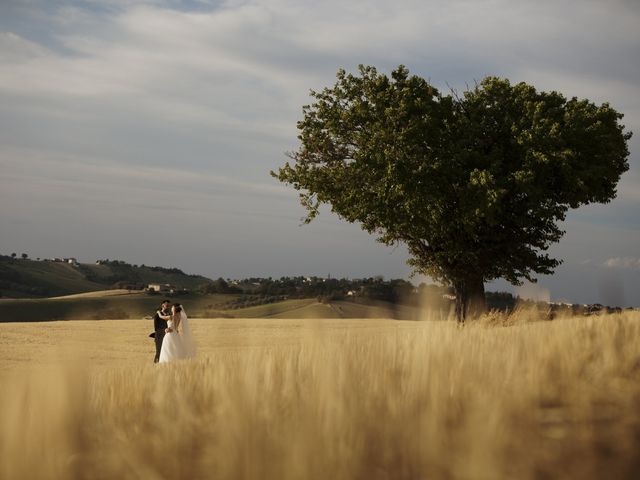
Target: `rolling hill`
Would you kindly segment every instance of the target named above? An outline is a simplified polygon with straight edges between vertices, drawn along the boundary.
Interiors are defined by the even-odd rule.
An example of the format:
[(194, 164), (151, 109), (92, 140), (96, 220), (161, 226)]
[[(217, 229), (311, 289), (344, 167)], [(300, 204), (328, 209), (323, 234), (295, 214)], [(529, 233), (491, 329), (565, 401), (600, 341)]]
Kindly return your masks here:
[[(141, 318), (153, 314), (159, 303), (164, 297), (157, 295), (152, 295), (142, 292), (130, 292), (126, 290), (107, 290), (109, 291), (96, 292), (51, 298), (0, 299), (0, 322), (61, 320), (84, 319), (116, 319)], [(195, 311), (204, 311), (229, 300), (231, 296), (222, 294), (206, 295), (187, 294), (175, 297), (176, 301), (184, 302), (190, 315)]]
[(171, 284), (179, 288), (193, 289), (202, 284), (212, 281), (204, 276), (186, 274), (177, 268), (169, 268), (131, 265), (123, 262), (107, 261), (100, 264), (71, 264), (62, 262), (15, 259), (8, 256), (0, 256), (0, 297), (19, 298), (49, 297), (105, 290), (121, 284), (137, 285), (139, 288), (150, 283)]
[[(321, 303), (313, 299), (292, 299), (249, 307), (231, 309), (227, 307), (232, 300), (240, 298), (239, 294), (215, 294), (203, 295), (194, 293), (172, 298), (183, 304), (191, 317), (210, 318), (222, 317), (231, 318), (386, 318), (413, 320), (419, 318), (419, 309), (404, 306), (400, 307), (386, 302), (375, 302), (375, 304), (363, 304), (344, 301)], [(63, 320), (90, 319), (96, 320), (141, 318), (152, 315), (162, 297), (141, 292), (133, 292), (125, 290), (110, 290), (50, 298), (0, 299), (0, 322), (21, 322)]]
[(306, 298), (291, 298), (286, 294), (256, 294), (250, 289), (242, 293), (205, 293), (193, 291), (202, 284), (211, 284), (212, 280), (202, 276), (187, 274), (176, 268), (131, 265), (124, 262), (104, 260), (91, 264), (66, 263), (61, 261), (39, 261), (0, 256), (0, 322), (20, 322), (85, 319), (93, 320), (141, 318), (153, 314), (163, 294), (154, 295), (141, 290), (150, 283), (169, 284), (191, 292), (173, 298), (184, 304), (190, 316), (205, 318), (225, 317), (230, 318), (381, 318), (414, 319), (418, 316), (417, 309), (380, 300), (364, 299), (357, 301), (335, 300), (326, 295), (302, 295), (292, 286), (293, 296)]

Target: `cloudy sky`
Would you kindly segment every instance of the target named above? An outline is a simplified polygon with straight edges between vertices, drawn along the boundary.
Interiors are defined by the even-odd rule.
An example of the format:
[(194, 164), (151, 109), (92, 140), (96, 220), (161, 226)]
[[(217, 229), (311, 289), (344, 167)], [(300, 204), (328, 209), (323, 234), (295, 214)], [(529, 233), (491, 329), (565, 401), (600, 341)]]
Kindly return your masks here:
[[(333, 84), (338, 67), (354, 70), (360, 63), (374, 65), (386, 73), (401, 63), (442, 89), (448, 84), (459, 89), (487, 75), (496, 75), (600, 102), (608, 101), (625, 115), (624, 124), (637, 134), (631, 142), (630, 171), (622, 178), (617, 199), (606, 205), (590, 206), (571, 213), (564, 225), (567, 234), (552, 252), (565, 261), (554, 276), (540, 278), (539, 285), (526, 287), (522, 293), (581, 302), (640, 305), (640, 8), (636, 1), (372, 1), (250, 0), (246, 1), (0, 0), (0, 253), (27, 252), (33, 257), (74, 256), (84, 261), (106, 258), (177, 267), (212, 277), (307, 275), (407, 277), (406, 250), (381, 246), (365, 233), (326, 212), (309, 226), (299, 226), (304, 212), (294, 191), (280, 185), (267, 174), (286, 160), (284, 152), (297, 148), (295, 124), (310, 90)], [(507, 289), (500, 280), (488, 288)]]

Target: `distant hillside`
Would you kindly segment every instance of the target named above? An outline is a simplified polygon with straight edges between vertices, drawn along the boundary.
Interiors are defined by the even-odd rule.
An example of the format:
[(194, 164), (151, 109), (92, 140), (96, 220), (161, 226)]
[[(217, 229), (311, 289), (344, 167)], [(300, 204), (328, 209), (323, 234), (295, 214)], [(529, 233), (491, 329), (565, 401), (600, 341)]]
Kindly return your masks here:
[(104, 260), (98, 264), (68, 263), (59, 261), (26, 259), (0, 255), (0, 297), (25, 298), (58, 296), (103, 290), (111, 288), (141, 288), (150, 283), (170, 284), (180, 288), (193, 289), (212, 280), (202, 276), (187, 274), (176, 268), (155, 267), (131, 265), (124, 262)]
[[(215, 294), (205, 295), (194, 293), (180, 296), (178, 300), (182, 303), (190, 317), (211, 318), (221, 317), (250, 318), (389, 318), (413, 320), (420, 318), (420, 310), (410, 307), (393, 305), (387, 302), (373, 302), (366, 304), (343, 301), (319, 302), (315, 299), (294, 299), (241, 308), (227, 308), (243, 296), (236, 294)], [(72, 295), (54, 298), (0, 299), (0, 322), (21, 322), (59, 320), (90, 319), (96, 320), (138, 318), (153, 314), (162, 297), (139, 292), (132, 292), (125, 290), (106, 291)]]

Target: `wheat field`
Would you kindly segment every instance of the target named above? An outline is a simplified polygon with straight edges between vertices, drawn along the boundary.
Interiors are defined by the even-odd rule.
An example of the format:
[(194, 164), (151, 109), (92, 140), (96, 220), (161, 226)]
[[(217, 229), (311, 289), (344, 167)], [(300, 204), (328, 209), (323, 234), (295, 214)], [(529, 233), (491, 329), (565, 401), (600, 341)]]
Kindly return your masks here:
[(149, 321), (135, 320), (0, 324), (0, 479), (538, 479), (640, 479), (640, 313), (628, 312), (619, 315), (535, 321), (523, 313), (506, 319), (497, 315), (460, 328), (452, 322), (369, 320), (336, 320), (198, 319), (191, 321), (199, 350), (197, 359), (166, 365), (154, 365)]

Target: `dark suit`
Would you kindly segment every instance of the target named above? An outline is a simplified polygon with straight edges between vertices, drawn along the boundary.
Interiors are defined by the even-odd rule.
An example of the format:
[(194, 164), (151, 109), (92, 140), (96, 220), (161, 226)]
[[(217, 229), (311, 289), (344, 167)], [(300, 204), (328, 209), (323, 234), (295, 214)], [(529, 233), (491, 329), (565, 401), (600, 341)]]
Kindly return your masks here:
[(160, 317), (162, 316), (167, 316), (170, 314), (169, 310), (159, 310), (154, 314), (154, 321), (155, 341), (156, 351), (154, 359), (154, 363), (158, 363), (164, 336), (165, 336), (165, 330), (168, 326), (167, 321)]

